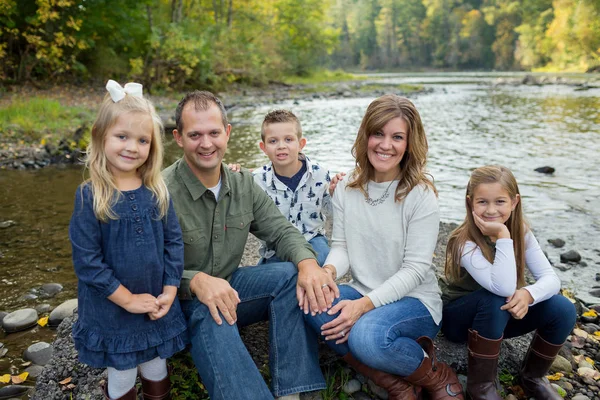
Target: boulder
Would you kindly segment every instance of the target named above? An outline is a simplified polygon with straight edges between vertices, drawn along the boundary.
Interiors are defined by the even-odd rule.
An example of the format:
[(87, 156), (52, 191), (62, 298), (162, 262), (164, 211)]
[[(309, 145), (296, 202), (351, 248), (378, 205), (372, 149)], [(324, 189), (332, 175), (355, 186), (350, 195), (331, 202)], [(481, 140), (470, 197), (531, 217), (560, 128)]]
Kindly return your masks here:
[(17, 310), (5, 316), (2, 321), (2, 325), (5, 331), (8, 333), (16, 332), (30, 328), (36, 325), (38, 318), (37, 310), (30, 308), (25, 309)]
[(577, 263), (581, 261), (581, 255), (576, 251), (574, 250), (570, 250), (560, 255), (560, 259), (562, 263), (572, 262)]
[(57, 326), (67, 317), (72, 316), (74, 311), (77, 307), (77, 299), (72, 299), (64, 302), (57, 307), (50, 313), (49, 320), (49, 326)]
[(564, 240), (559, 238), (554, 238), (556, 239), (548, 239), (548, 242), (557, 248), (561, 248), (565, 245), (565, 241)]
[(51, 345), (45, 342), (38, 342), (29, 346), (25, 351), (23, 355), (23, 359), (31, 362), (37, 365), (45, 365), (49, 362), (51, 358), (53, 353), (53, 349)]

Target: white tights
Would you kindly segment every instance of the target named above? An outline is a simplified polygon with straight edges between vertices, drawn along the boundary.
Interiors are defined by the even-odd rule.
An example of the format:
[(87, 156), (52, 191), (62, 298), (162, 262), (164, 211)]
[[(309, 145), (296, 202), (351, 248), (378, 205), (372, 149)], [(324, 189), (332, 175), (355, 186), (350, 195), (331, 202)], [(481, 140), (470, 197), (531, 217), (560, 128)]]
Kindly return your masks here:
[[(108, 394), (111, 399), (117, 399), (121, 397), (134, 387), (137, 375), (137, 368), (134, 368), (126, 370), (117, 370), (111, 367), (107, 367), (108, 377)], [(159, 381), (163, 379), (167, 376), (167, 369), (166, 360), (159, 357), (139, 365), (139, 369), (140, 373), (146, 380)]]

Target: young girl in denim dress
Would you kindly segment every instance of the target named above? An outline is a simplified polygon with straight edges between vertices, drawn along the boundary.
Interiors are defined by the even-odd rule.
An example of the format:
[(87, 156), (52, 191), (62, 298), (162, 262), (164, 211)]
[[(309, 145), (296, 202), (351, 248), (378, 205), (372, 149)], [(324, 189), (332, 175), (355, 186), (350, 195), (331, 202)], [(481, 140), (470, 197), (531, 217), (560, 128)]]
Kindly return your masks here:
[(176, 296), (183, 270), (183, 248), (182, 235), (174, 209), (160, 172), (163, 154), (161, 122), (151, 102), (143, 97), (141, 84), (129, 83), (123, 87), (110, 80), (107, 86), (109, 92), (104, 99), (93, 127), (91, 142), (87, 150), (86, 165), (91, 177), (77, 189), (74, 209), (69, 228), (74, 267), (78, 280), (78, 318), (73, 327), (73, 337), (81, 362), (96, 368), (108, 368), (108, 385), (103, 388), (106, 399), (137, 399), (135, 383), (139, 367), (144, 399), (165, 399), (169, 397), (170, 387), (166, 359), (184, 348), (187, 342), (186, 323)]
[[(520, 195), (516, 180), (508, 168), (501, 166), (484, 166), (473, 171), (467, 187), (465, 200), (467, 213), (465, 220), (450, 236), (447, 249), (446, 278), (442, 283), (444, 305), (442, 330), (448, 339), (457, 342), (468, 341), (467, 399), (476, 400), (502, 400), (496, 388), (498, 360), (502, 339), (519, 336), (536, 331), (519, 373), (520, 385), (528, 398), (560, 400), (561, 396), (552, 388), (545, 376), (576, 321), (575, 305), (559, 294), (560, 282), (523, 217)], [(536, 281), (531, 284), (525, 283), (525, 268), (529, 269)]]

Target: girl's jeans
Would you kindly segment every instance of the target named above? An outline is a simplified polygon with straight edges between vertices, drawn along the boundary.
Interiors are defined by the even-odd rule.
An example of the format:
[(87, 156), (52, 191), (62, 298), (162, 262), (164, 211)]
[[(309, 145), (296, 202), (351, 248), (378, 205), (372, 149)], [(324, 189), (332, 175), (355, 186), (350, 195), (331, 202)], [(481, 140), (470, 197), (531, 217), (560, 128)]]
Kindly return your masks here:
[(553, 344), (562, 344), (570, 333), (576, 321), (576, 313), (574, 305), (566, 298), (561, 295), (555, 295), (548, 299), (530, 307), (524, 318), (520, 320), (514, 319), (508, 311), (499, 308), (506, 303), (506, 298), (495, 295), (483, 288), (444, 305), (442, 331), (449, 340), (456, 342), (466, 342), (468, 335), (468, 330), (472, 329), (485, 338), (495, 340), (501, 337), (508, 338), (520, 336), (537, 329), (540, 336), (545, 340)]
[[(336, 345), (334, 340), (325, 341), (328, 345), (341, 356), (351, 352), (354, 357), (363, 363), (373, 368), (401, 376), (407, 376), (413, 373), (420, 365), (424, 357), (423, 349), (414, 340), (422, 336), (435, 337), (439, 330), (439, 326), (435, 324), (428, 310), (419, 300), (409, 297), (405, 297), (393, 303), (378, 307), (362, 315), (348, 333), (348, 342)], [(330, 315), (323, 313), (313, 317), (309, 314), (305, 314), (305, 320), (310, 327), (320, 335), (322, 325), (336, 318), (340, 314)], [(334, 301), (334, 305), (343, 300), (355, 300), (363, 297), (358, 291), (348, 285), (340, 285), (340, 298)]]

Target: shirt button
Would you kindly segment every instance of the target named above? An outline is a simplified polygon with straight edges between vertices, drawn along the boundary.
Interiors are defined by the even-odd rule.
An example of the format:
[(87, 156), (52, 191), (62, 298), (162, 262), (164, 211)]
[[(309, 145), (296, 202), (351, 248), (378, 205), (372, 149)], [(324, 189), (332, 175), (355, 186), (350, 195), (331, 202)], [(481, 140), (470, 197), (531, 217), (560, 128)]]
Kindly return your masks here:
[(129, 197), (130, 200), (134, 200), (135, 198), (135, 194), (130, 194)]
[(137, 227), (136, 232), (139, 234), (143, 233), (143, 229), (142, 228), (138, 228)]
[(136, 222), (140, 222), (141, 221), (141, 217), (140, 216), (136, 216), (135, 219)]
[(131, 206), (131, 208), (133, 211), (137, 211), (138, 210), (138, 206), (135, 204)]
[(240, 223), (240, 227), (243, 227), (245, 225), (242, 223)]
[(218, 235), (214, 235), (213, 237), (214, 239), (218, 239), (219, 236)]

